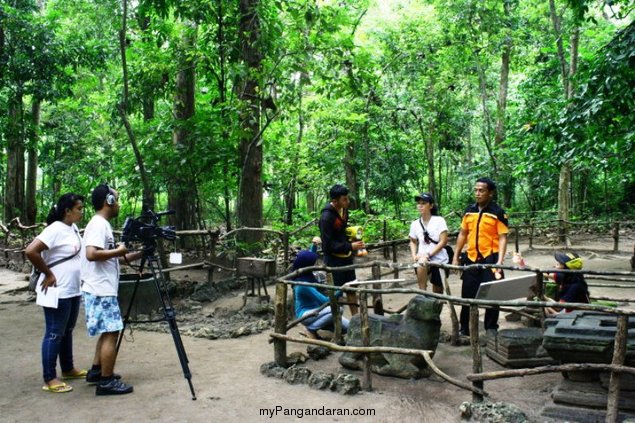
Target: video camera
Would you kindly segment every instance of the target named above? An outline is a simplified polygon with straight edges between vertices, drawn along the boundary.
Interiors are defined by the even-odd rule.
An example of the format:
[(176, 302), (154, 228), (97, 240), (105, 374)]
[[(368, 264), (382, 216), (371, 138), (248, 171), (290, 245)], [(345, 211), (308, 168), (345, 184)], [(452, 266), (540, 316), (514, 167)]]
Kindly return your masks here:
[(174, 214), (173, 210), (156, 213), (144, 205), (141, 215), (137, 218), (127, 217), (124, 223), (122, 230), (121, 240), (128, 248), (132, 242), (139, 242), (143, 244), (146, 249), (156, 246), (156, 240), (160, 238), (168, 240), (172, 240), (176, 239), (176, 232), (174, 226), (159, 226), (158, 223), (161, 216)]

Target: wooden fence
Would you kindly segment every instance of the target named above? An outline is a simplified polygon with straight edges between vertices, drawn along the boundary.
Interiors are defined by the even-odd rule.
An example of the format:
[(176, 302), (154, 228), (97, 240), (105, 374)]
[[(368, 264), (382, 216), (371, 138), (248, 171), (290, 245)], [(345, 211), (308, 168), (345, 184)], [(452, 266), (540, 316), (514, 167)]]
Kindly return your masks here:
[[(363, 378), (363, 389), (372, 390), (370, 354), (387, 352), (422, 356), (433, 372), (450, 383), (472, 392), (473, 400), (479, 402), (488, 394), (484, 386), (485, 380), (527, 376), (536, 374), (580, 370), (601, 370), (610, 372), (606, 422), (617, 422), (620, 391), (620, 376), (623, 372), (635, 375), (635, 368), (624, 365), (626, 353), (626, 343), (628, 332), (628, 320), (634, 311), (591, 304), (573, 303), (561, 303), (550, 301), (500, 301), (469, 299), (443, 294), (437, 294), (414, 288), (381, 288), (381, 283), (392, 282), (380, 278), (335, 288), (331, 283), (327, 285), (295, 281), (295, 277), (307, 271), (321, 271), (332, 272), (369, 267), (376, 268), (414, 269), (414, 265), (406, 265), (387, 262), (375, 261), (366, 263), (336, 268), (317, 266), (301, 269), (277, 279), (276, 285), (274, 333), (270, 334), (274, 347), (274, 360), (279, 366), (287, 367), (287, 342), (321, 345), (335, 351), (364, 353)], [(481, 346), (479, 342), (478, 323), (479, 307), (497, 307), (506, 308), (529, 307), (538, 308), (541, 312), (541, 325), (544, 330), (544, 309), (549, 307), (596, 311), (618, 315), (612, 364), (594, 364), (588, 363), (556, 365), (483, 373)], [(396, 293), (425, 295), (446, 302), (452, 310), (456, 304), (470, 307), (470, 344), (472, 352), (472, 373), (466, 375), (467, 382), (450, 377), (435, 365), (430, 355), (431, 351), (391, 347), (371, 347), (368, 314), (368, 295), (379, 298), (383, 295)], [(309, 315), (288, 324), (287, 289), (289, 285), (301, 285), (327, 289), (334, 305), (334, 291), (356, 292), (360, 300), (360, 318), (362, 341), (362, 347), (341, 346), (341, 321), (339, 317), (339, 307), (333, 307), (335, 328), (334, 339), (330, 342), (299, 338), (287, 335), (287, 331)], [(477, 268), (482, 269), (500, 268), (535, 273), (538, 281), (543, 281), (543, 275), (554, 271), (592, 275), (619, 276), (635, 282), (635, 272), (613, 272), (579, 271), (556, 269), (545, 269), (511, 266), (482, 265), (458, 266), (434, 264), (436, 267), (458, 271)], [(542, 298), (543, 283), (538, 283), (538, 298)], [(375, 270), (373, 275), (382, 273)]]

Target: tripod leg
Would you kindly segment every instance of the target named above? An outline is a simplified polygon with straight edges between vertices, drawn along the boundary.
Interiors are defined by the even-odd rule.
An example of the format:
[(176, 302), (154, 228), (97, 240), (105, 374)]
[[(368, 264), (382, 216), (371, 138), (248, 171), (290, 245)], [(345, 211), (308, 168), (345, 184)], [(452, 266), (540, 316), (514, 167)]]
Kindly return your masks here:
[(162, 271), (156, 257), (152, 256), (149, 260), (149, 267), (152, 272), (156, 291), (160, 301), (164, 317), (164, 321), (168, 322), (183, 373), (188, 383), (192, 396), (192, 400), (196, 400), (196, 396), (191, 379), (191, 373), (188, 364), (189, 363), (176, 321), (176, 313), (172, 306), (171, 300), (165, 282)]
[(174, 310), (166, 310), (166, 314), (171, 316), (168, 321), (170, 326), (170, 329), (176, 349), (177, 353), (182, 369), (184, 376), (187, 381), (192, 395), (192, 399), (196, 401), (196, 396), (193, 385), (191, 379), (191, 373), (188, 365), (189, 361), (179, 332), (175, 316)]

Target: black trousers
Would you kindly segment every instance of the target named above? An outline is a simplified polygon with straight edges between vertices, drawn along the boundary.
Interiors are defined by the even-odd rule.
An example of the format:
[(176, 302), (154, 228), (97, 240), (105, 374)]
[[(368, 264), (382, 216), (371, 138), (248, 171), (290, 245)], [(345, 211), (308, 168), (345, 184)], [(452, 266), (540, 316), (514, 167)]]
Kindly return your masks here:
[[(348, 282), (354, 281), (356, 278), (356, 274), (355, 269), (350, 269), (352, 270), (333, 272), (332, 274), (335, 287), (336, 286), (341, 286)], [(348, 266), (353, 264), (353, 257), (352, 255), (348, 257), (344, 258), (331, 255), (325, 254), (324, 258), (325, 264), (329, 267), (339, 267)]]
[[(481, 283), (496, 280), (493, 272), (489, 269), (477, 269), (463, 272), (462, 277), (463, 282), (461, 296), (464, 298), (475, 298)], [(499, 310), (498, 307), (486, 309), (485, 313), (484, 324), (485, 329), (498, 329)], [(460, 314), (460, 330), (462, 334), (469, 335), (470, 332), (469, 325), (470, 306), (462, 306)], [(465, 265), (478, 264), (495, 264), (498, 260), (498, 253), (495, 253), (477, 262), (473, 262), (467, 258)]]

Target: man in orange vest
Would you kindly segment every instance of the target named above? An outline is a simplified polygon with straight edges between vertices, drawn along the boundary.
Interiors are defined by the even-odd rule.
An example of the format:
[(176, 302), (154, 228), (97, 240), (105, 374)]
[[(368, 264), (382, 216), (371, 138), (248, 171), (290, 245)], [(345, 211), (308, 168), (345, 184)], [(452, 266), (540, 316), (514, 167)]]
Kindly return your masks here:
[[(496, 194), (496, 185), (490, 178), (479, 178), (475, 184), (474, 191), (476, 202), (467, 208), (462, 219), (461, 226), (456, 245), (452, 264), (459, 265), (459, 258), (463, 249), (467, 243), (467, 248), (462, 265), (481, 264), (495, 264), (502, 265), (507, 248), (508, 219), (506, 212), (493, 201)], [(462, 298), (475, 298), (479, 287), (481, 283), (495, 280), (504, 277), (501, 269), (475, 269), (462, 272)], [(485, 313), (484, 325), (488, 336), (493, 336), (497, 335), (499, 312), (498, 308), (488, 308)], [(461, 335), (469, 336), (469, 306), (463, 306), (460, 315), (460, 331)]]

